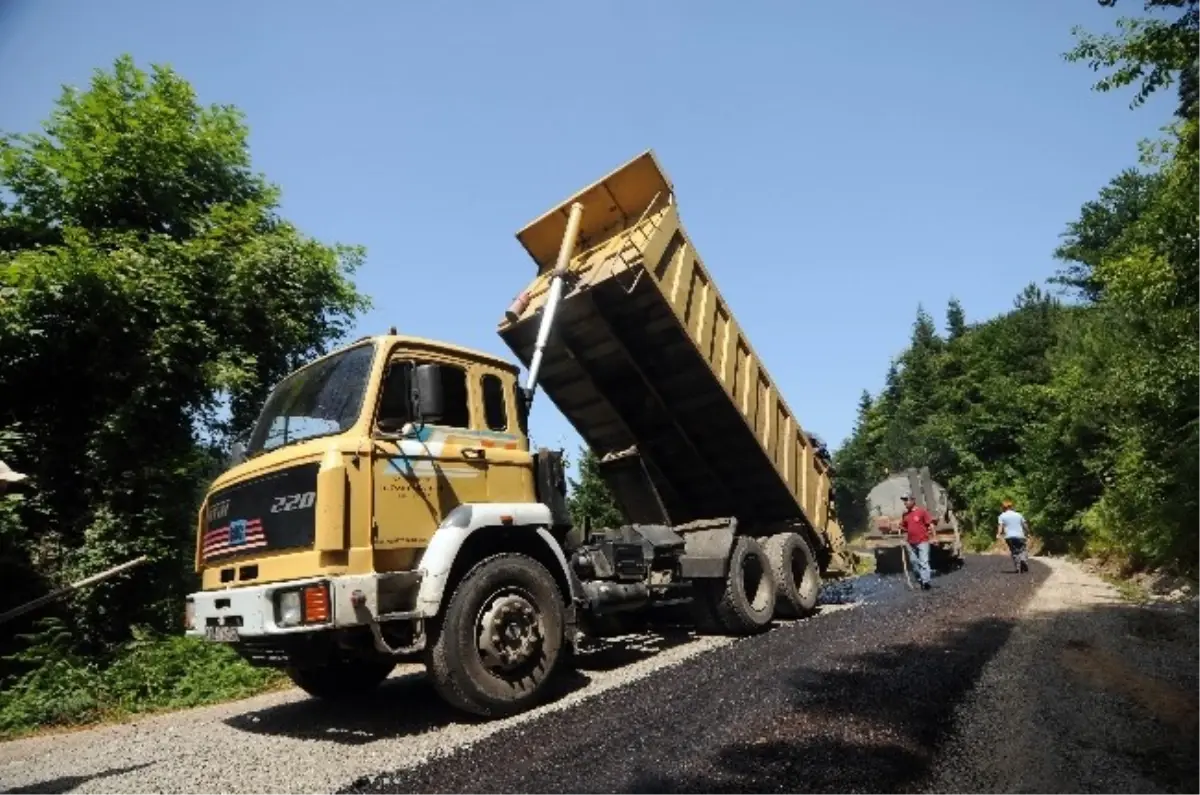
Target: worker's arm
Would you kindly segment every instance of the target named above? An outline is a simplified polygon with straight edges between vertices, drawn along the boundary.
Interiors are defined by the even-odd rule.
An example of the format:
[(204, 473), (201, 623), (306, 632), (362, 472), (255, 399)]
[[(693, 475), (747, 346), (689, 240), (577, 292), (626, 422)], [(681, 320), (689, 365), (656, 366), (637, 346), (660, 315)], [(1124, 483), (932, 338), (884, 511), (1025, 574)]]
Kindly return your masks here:
[(1028, 523), (1026, 519), (1022, 516), (1022, 526), (1026, 536), (1030, 536), (1030, 528)]

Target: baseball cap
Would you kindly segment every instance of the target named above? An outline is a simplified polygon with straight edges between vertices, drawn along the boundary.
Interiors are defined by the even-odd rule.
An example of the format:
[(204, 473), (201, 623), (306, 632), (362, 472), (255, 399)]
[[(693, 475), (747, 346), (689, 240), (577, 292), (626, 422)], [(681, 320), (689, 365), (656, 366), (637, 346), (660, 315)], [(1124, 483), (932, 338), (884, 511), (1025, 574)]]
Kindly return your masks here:
[(0, 480), (11, 482), (19, 482), (27, 478), (26, 474), (14, 471), (6, 464), (0, 460)]

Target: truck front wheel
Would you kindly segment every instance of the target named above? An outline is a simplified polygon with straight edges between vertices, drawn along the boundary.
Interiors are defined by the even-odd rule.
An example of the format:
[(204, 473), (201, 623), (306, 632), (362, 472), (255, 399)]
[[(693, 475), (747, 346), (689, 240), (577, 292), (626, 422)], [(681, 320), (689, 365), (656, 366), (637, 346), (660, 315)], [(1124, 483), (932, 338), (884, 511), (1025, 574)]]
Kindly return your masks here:
[(335, 660), (320, 665), (290, 666), (285, 670), (295, 685), (314, 697), (329, 700), (341, 700), (365, 696), (383, 682), (395, 667), (394, 662), (373, 662), (357, 660)]
[(525, 555), (507, 553), (492, 556), (475, 565), (460, 582), (447, 603), (440, 626), (434, 628), (425, 661), (433, 684), (442, 698), (458, 708), (485, 717), (501, 717), (524, 711), (540, 700), (562, 657), (564, 633), (564, 602), (556, 582), (543, 565)]

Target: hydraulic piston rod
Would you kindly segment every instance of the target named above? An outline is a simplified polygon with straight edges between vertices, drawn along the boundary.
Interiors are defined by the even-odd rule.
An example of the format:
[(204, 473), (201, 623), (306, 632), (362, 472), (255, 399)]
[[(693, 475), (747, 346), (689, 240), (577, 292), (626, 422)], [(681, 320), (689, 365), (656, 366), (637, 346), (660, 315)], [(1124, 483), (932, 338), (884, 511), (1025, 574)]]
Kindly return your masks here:
[(545, 349), (564, 288), (564, 281), (578, 236), (583, 210), (582, 203), (576, 202), (571, 205), (565, 232), (560, 247), (555, 266), (551, 274), (551, 281), (541, 323), (539, 327), (524, 394), (525, 402), (531, 406), (534, 396)]

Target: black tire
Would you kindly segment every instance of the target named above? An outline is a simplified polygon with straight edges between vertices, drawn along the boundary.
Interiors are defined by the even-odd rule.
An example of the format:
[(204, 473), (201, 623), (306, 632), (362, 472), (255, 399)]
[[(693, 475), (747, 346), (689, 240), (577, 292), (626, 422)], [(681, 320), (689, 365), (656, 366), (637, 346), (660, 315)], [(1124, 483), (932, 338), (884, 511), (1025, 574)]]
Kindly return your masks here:
[(700, 634), (713, 635), (724, 634), (724, 630), (715, 613), (715, 603), (719, 598), (720, 592), (719, 583), (705, 579), (696, 581), (693, 587), (693, 596), (690, 607), (692, 621)]
[(820, 573), (815, 557), (803, 536), (798, 533), (781, 533), (767, 539), (763, 546), (776, 582), (776, 598), (775, 615), (783, 619), (799, 619), (812, 615), (816, 608), (820, 590)]
[(370, 693), (387, 678), (396, 665), (392, 661), (334, 660), (318, 666), (288, 666), (285, 671), (293, 683), (311, 696), (327, 700), (345, 700), (363, 697)]
[(706, 601), (713, 620), (725, 634), (748, 635), (760, 632), (768, 628), (773, 617), (776, 604), (776, 585), (769, 561), (761, 543), (751, 537), (740, 537), (735, 540), (730, 557), (728, 573), (724, 581), (706, 581), (702, 583)]
[[(474, 566), (460, 581), (445, 606), (440, 624), (434, 628), (425, 657), (430, 680), (442, 698), (457, 708), (479, 716), (493, 718), (516, 714), (537, 704), (563, 659), (565, 612), (562, 594), (550, 572), (541, 564), (525, 555), (506, 553), (489, 557)], [(486, 623), (500, 643), (488, 642), (485, 650), (481, 629)], [(504, 637), (498, 633), (516, 627), (517, 636)], [(511, 650), (509, 643), (523, 643), (524, 649)]]

